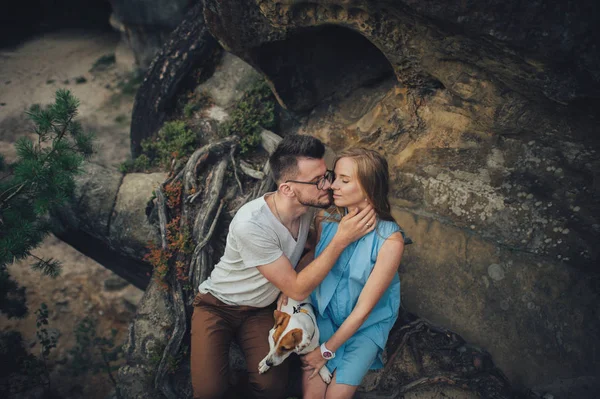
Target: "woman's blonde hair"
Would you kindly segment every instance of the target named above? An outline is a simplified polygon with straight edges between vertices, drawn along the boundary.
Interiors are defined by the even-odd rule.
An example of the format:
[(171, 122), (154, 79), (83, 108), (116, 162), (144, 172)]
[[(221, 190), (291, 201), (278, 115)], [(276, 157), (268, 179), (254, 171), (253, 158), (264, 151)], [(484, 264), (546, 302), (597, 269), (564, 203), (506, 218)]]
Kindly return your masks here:
[[(344, 150), (337, 155), (334, 164), (334, 168), (339, 159), (344, 158), (351, 158), (355, 163), (358, 182), (369, 202), (373, 207), (378, 217), (383, 220), (396, 221), (391, 214), (391, 209), (388, 197), (389, 193), (389, 173), (387, 160), (380, 154), (376, 151), (364, 148), (352, 148)], [(336, 213), (342, 215), (344, 214), (342, 209), (338, 209)]]

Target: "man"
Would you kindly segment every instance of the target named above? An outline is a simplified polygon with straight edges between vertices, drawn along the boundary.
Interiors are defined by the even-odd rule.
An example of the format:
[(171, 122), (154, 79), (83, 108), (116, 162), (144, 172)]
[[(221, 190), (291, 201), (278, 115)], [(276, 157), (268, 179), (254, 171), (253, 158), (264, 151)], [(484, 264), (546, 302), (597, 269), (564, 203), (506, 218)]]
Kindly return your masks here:
[(222, 398), (229, 386), (228, 369), (228, 356), (231, 340), (236, 339), (247, 360), (250, 389), (256, 398), (282, 398), (287, 384), (287, 362), (262, 374), (258, 374), (258, 363), (269, 352), (268, 333), (272, 326), (276, 299), (280, 293), (297, 300), (304, 300), (325, 277), (345, 247), (374, 228), (375, 214), (371, 207), (361, 211), (354, 210), (342, 219), (336, 235), (323, 253), (297, 274), (294, 269), (301, 257), (314, 215), (314, 208), (325, 208), (331, 205), (330, 188), (334, 174), (327, 170), (324, 159), (325, 147), (318, 139), (303, 135), (291, 135), (283, 139), (269, 160), (274, 179), (278, 186), (277, 191), (251, 201), (240, 208), (230, 225), (224, 254), (207, 280), (200, 285), (192, 317), (191, 370), (194, 398)]

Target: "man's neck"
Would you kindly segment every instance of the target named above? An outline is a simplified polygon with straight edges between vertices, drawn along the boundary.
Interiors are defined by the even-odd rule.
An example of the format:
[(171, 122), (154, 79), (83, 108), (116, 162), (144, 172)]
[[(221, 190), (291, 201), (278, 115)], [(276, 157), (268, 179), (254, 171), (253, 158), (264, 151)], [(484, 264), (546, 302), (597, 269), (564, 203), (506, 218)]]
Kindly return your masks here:
[(291, 200), (283, 195), (282, 195), (277, 191), (272, 195), (273, 207), (275, 208), (273, 213), (274, 213), (279, 217), (281, 222), (285, 225), (291, 225), (300, 218), (308, 211), (309, 207), (301, 204), (296, 201)]

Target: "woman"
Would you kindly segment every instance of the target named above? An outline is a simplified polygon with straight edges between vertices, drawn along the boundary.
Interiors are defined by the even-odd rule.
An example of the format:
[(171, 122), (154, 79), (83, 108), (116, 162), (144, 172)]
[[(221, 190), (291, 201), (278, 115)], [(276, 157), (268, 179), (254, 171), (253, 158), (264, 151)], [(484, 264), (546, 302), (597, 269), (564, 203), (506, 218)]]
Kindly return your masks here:
[[(400, 304), (400, 283), (397, 272), (404, 249), (404, 234), (391, 215), (388, 197), (389, 174), (386, 159), (376, 152), (366, 149), (350, 149), (341, 153), (334, 164), (335, 179), (331, 186), (336, 209), (325, 213), (318, 219), (318, 243), (314, 252), (317, 257), (335, 234), (339, 220), (348, 209), (359, 208), (359, 210), (371, 203), (377, 214), (377, 225), (375, 229), (345, 249), (328, 275), (311, 295), (317, 316), (317, 322), (320, 332), (321, 347), (303, 357), (303, 389), (305, 398), (351, 398), (369, 369), (377, 369), (383, 366), (381, 358), (390, 330), (397, 318)], [(333, 380), (328, 386), (320, 378), (313, 378), (324, 363), (333, 374)]]

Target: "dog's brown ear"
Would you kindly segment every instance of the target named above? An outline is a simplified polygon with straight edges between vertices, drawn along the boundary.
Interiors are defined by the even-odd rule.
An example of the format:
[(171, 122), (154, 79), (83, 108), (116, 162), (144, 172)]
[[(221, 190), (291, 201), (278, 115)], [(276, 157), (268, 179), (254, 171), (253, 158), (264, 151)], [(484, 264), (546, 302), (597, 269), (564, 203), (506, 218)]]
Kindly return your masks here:
[(302, 342), (303, 335), (303, 331), (300, 329), (295, 329), (291, 332), (294, 342), (294, 346), (296, 346)]
[(275, 324), (274, 322), (274, 327), (276, 327), (282, 324), (285, 319), (287, 315), (287, 314), (278, 310), (274, 310), (274, 318)]
[(278, 342), (280, 337), (283, 332), (287, 327), (290, 318), (289, 314), (275, 310), (274, 313), (275, 323), (274, 327), (275, 331), (273, 335), (273, 341)]

